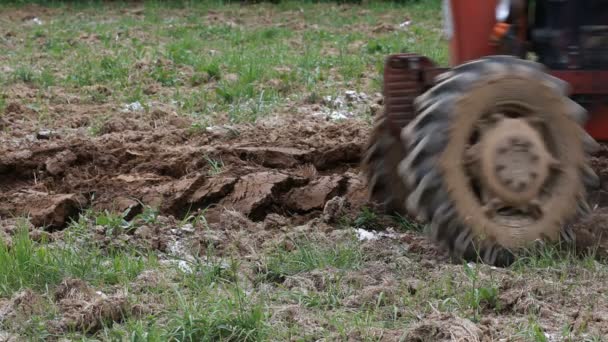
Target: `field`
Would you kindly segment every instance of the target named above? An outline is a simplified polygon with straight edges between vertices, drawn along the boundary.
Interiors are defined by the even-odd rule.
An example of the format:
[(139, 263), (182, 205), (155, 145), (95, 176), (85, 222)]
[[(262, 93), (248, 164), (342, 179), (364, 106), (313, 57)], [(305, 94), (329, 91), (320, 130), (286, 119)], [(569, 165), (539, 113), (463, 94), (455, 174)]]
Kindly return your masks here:
[[(442, 34), (440, 0), (399, 3), (377, 2), (362, 5), (284, 1), (280, 4), (216, 4), (210, 1), (180, 6), (157, 3), (53, 4), (49, 6), (0, 4), (0, 341), (43, 340), (194, 341), (608, 341), (608, 266), (601, 252), (580, 256), (548, 246), (532, 253), (506, 268), (452, 262), (423, 235), (424, 226), (406, 218), (382, 216), (366, 198), (366, 187), (358, 167), (373, 117), (382, 107), (381, 80), (384, 57), (391, 52), (416, 51), (447, 65), (447, 46)], [(608, 227), (608, 216), (600, 208), (591, 220), (591, 228)]]

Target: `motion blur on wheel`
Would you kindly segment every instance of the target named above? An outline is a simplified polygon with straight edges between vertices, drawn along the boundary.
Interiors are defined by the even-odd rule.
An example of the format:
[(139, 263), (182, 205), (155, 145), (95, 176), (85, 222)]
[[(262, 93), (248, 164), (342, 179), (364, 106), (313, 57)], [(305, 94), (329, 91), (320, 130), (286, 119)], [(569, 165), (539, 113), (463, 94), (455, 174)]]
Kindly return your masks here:
[(501, 265), (512, 263), (517, 251), (539, 241), (572, 243), (575, 238), (569, 224), (591, 212), (587, 197), (601, 183), (589, 165), (589, 157), (598, 147), (596, 140), (608, 141), (608, 0), (559, 0), (514, 1), (444, 0), (445, 30), (450, 42), (450, 68), (440, 68), (430, 59), (413, 53), (390, 55), (386, 61), (384, 75), (384, 111), (377, 117), (363, 163), (368, 178), (370, 197), (388, 211), (410, 215), (428, 224), (431, 236), (455, 257)]

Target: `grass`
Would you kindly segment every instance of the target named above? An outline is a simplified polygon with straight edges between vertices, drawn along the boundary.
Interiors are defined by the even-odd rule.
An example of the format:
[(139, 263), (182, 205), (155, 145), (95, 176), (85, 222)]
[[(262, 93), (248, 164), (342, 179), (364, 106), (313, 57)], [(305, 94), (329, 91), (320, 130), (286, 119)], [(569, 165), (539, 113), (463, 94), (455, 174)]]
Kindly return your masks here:
[(83, 249), (67, 240), (65, 245), (60, 247), (43, 242), (39, 244), (31, 240), (26, 229), (22, 229), (14, 236), (12, 245), (9, 247), (4, 241), (0, 241), (0, 295), (6, 296), (25, 288), (43, 290), (58, 284), (65, 278), (80, 278), (101, 286), (127, 283), (132, 280), (147, 267), (155, 265), (155, 256), (143, 256), (132, 253), (111, 253), (107, 254), (103, 251), (89, 246)]
[[(92, 233), (101, 227), (115, 238), (131, 234), (141, 227), (166, 224), (156, 211), (146, 208), (131, 221), (124, 220), (124, 216), (105, 212), (86, 212), (63, 232), (62, 242), (33, 241), (23, 228), (15, 235), (11, 246), (0, 245), (0, 297), (9, 297), (24, 289), (32, 289), (46, 298), (44, 314), (36, 314), (22, 322), (9, 321), (5, 327), (31, 339), (43, 339), (54, 336), (47, 323), (62, 315), (51, 297), (55, 287), (65, 278), (78, 278), (107, 293), (117, 286), (128, 290), (130, 303), (142, 303), (156, 309), (148, 315), (126, 315), (122, 321), (108, 322), (91, 336), (103, 340), (190, 341), (245, 341), (284, 340), (291, 337), (314, 339), (345, 339), (355, 336), (367, 336), (365, 340), (377, 340), (377, 329), (403, 329), (419, 322), (420, 318), (438, 312), (465, 318), (477, 323), (489, 316), (510, 314), (502, 299), (505, 280), (524, 277), (533, 289), (540, 288), (547, 291), (564, 280), (561, 266), (576, 273), (580, 283), (571, 285), (567, 290), (575, 293), (595, 281), (602, 283), (606, 266), (598, 263), (593, 269), (587, 269), (586, 260), (549, 250), (542, 250), (504, 271), (476, 264), (446, 265), (430, 270), (421, 263), (412, 263), (409, 255), (391, 254), (390, 259), (381, 262), (384, 251), (371, 252), (350, 233), (334, 239), (312, 234), (298, 234), (256, 251), (261, 255), (252, 262), (243, 257), (219, 256), (213, 248), (189, 261), (186, 268), (180, 266), (179, 260), (163, 257), (134, 245), (117, 248), (96, 243)], [(544, 341), (547, 322), (538, 317), (539, 311), (530, 310), (526, 321), (514, 324), (511, 336), (536, 341)], [(296, 317), (307, 320), (304, 325), (276, 319), (280, 307), (297, 306)], [(190, 224), (197, 229), (210, 229), (202, 213), (182, 221), (175, 221), (176, 227)], [(136, 279), (147, 271), (155, 271), (161, 280), (147, 284)], [(88, 340), (85, 333), (73, 331), (64, 335), (73, 340)], [(579, 337), (582, 331), (568, 331), (559, 326), (562, 336)], [(424, 284), (413, 291), (408, 283), (413, 277)], [(383, 279), (393, 277), (398, 281), (379, 287)], [(522, 294), (536, 299), (534, 291), (521, 288)], [(386, 240), (385, 245), (399, 244), (399, 241)], [(556, 262), (548, 265), (548, 255)], [(321, 330), (310, 321), (325, 326)]]
[(207, 162), (209, 166), (209, 172), (208, 170), (209, 175), (214, 176), (212, 175), (217, 175), (223, 172), (225, 167), (223, 160), (222, 160), (220, 156), (220, 160), (212, 158), (208, 156), (203, 157)]
[(362, 260), (362, 255), (357, 245), (354, 241), (345, 242), (334, 246), (319, 245), (317, 241), (312, 241), (304, 239), (300, 239), (293, 241), (288, 241), (289, 251), (283, 246), (278, 247), (268, 255), (265, 261), (264, 266), (261, 272), (265, 280), (278, 281), (282, 281), (287, 277), (314, 270), (330, 267), (343, 270), (354, 269), (359, 266)]
[[(180, 8), (157, 2), (146, 2), (143, 16), (136, 17), (118, 14), (123, 5), (83, 5), (62, 4), (53, 19), (38, 25), (11, 24), (8, 28), (26, 42), (0, 54), (5, 59), (4, 64), (13, 70), (12, 77), (0, 79), (0, 86), (7, 87), (17, 83), (26, 83), (41, 89), (53, 87), (66, 93), (83, 97), (91, 86), (102, 86), (112, 91), (110, 95), (88, 95), (92, 102), (175, 102), (178, 112), (187, 116), (236, 122), (253, 121), (285, 106), (287, 97), (290, 101), (303, 102), (308, 93), (333, 94), (347, 88), (368, 92), (378, 92), (380, 85), (382, 64), (386, 54), (404, 51), (416, 51), (427, 54), (441, 63), (446, 63), (446, 48), (437, 24), (440, 19), (440, 1), (432, 0), (400, 5), (388, 2), (378, 2), (362, 7), (340, 7), (333, 4), (287, 1), (280, 4), (243, 7), (237, 4), (215, 5), (211, 2), (192, 2)], [(374, 33), (373, 28), (385, 22), (396, 27), (406, 17), (415, 18), (408, 29)], [(113, 15), (112, 21), (98, 15), (100, 11)], [(153, 93), (145, 90), (156, 84), (160, 89)], [(70, 14), (76, 7), (82, 15), (75, 17)], [(34, 62), (32, 55), (44, 56)], [(0, 8), (11, 9), (5, 3)], [(266, 19), (256, 21), (256, 15)]]

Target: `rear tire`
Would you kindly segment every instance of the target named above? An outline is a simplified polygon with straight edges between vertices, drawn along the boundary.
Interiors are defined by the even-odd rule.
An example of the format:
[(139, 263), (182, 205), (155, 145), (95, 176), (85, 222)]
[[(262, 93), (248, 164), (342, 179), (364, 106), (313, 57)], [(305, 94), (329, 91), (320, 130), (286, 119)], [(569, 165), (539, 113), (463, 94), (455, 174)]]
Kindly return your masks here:
[[(417, 118), (402, 129), (403, 159), (397, 168), (403, 188), (409, 190), (405, 196), (378, 190), (377, 195), (393, 201), (405, 198), (403, 206), (412, 215), (428, 223), (431, 237), (448, 250), (455, 259), (477, 260), (496, 265), (508, 265), (513, 261), (516, 251), (537, 240), (573, 242), (575, 236), (567, 224), (590, 211), (587, 199), (588, 192), (599, 185), (598, 178), (588, 165), (588, 155), (598, 144), (581, 128), (586, 119), (586, 111), (567, 97), (568, 84), (545, 73), (541, 64), (508, 56), (493, 56), (464, 64), (439, 76), (437, 85), (416, 100)], [(463, 160), (467, 142), (463, 138), (463, 131), (473, 131), (472, 125), (478, 124), (472, 117), (484, 118), (484, 113), (466, 111), (472, 108), (491, 108), (493, 96), (482, 99), (480, 94), (492, 94), (502, 101), (518, 101), (539, 105), (531, 115), (540, 121), (552, 142), (546, 142), (564, 170), (555, 173), (556, 181), (563, 190), (556, 186), (542, 185), (553, 192), (549, 195), (541, 193), (546, 202), (542, 208), (548, 210), (543, 218), (533, 222), (524, 221), (517, 227), (493, 221), (480, 212), (482, 207), (476, 197), (476, 189), (468, 179)], [(378, 189), (395, 183), (393, 175), (383, 173), (384, 165), (374, 164), (375, 175), (383, 175), (384, 181), (374, 180)]]

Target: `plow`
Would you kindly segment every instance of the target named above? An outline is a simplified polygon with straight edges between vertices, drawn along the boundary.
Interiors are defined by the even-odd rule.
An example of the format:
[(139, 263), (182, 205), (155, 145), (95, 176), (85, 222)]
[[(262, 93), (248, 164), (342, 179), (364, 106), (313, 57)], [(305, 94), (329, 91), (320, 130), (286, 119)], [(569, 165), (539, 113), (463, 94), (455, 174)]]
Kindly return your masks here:
[(411, 53), (390, 55), (386, 60), (384, 75), (384, 110), (378, 115), (363, 158), (363, 167), (367, 176), (370, 197), (387, 211), (409, 216), (427, 224), (429, 235), (454, 257), (500, 265), (509, 265), (520, 250), (538, 242), (556, 242), (573, 243), (576, 237), (570, 225), (592, 213), (589, 197), (600, 185), (600, 179), (590, 166), (590, 158), (608, 137), (608, 113), (605, 106), (608, 95), (608, 59), (605, 46), (599, 43), (608, 39), (608, 27), (603, 19), (608, 17), (608, 1), (488, 1), (460, 0), (444, 1), (446, 33), (450, 41), (450, 68), (442, 68), (427, 57)]

